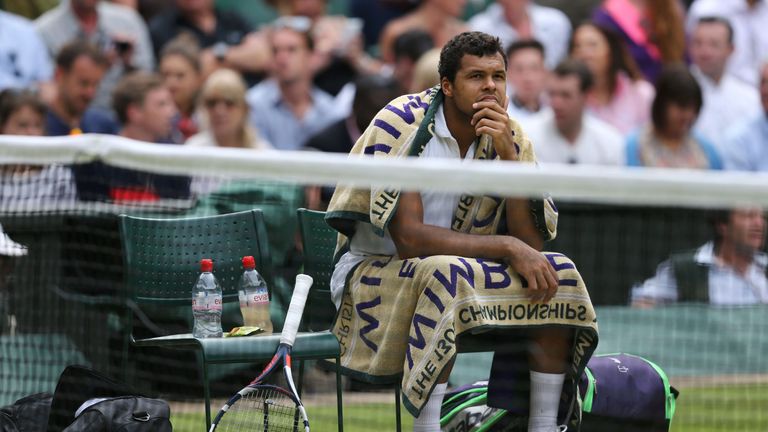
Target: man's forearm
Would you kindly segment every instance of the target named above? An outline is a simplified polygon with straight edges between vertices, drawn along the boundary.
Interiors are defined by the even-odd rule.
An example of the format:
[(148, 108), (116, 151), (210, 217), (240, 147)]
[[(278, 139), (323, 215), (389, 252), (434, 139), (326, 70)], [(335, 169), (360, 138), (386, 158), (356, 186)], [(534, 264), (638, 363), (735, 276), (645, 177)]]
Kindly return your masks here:
[(523, 198), (508, 198), (505, 200), (506, 206), (506, 218), (509, 234), (519, 239), (535, 249), (541, 251), (544, 243), (541, 233), (537, 229), (535, 225), (530, 207), (530, 200)]
[(512, 252), (515, 240), (506, 236), (468, 234), (454, 231), (450, 229), (429, 225), (422, 225), (408, 227), (397, 230), (397, 234), (390, 230), (401, 259), (423, 256), (440, 255), (452, 255), (492, 259), (504, 259), (509, 257)]

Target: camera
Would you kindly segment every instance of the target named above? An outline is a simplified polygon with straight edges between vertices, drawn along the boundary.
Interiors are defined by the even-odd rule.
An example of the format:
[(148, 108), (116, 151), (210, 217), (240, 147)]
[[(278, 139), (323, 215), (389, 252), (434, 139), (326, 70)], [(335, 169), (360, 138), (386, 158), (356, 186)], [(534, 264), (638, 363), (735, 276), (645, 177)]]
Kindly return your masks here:
[(115, 49), (118, 54), (124, 54), (129, 51), (132, 47), (132, 43), (127, 41), (114, 41), (114, 45)]

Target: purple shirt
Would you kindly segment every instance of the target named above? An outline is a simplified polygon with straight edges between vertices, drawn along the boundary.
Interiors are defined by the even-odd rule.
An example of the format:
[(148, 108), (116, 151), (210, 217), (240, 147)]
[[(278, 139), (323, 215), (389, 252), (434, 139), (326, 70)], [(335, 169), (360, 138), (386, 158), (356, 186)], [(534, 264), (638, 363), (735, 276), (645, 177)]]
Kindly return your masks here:
[(631, 36), (635, 29), (630, 29), (620, 24), (618, 20), (603, 5), (595, 10), (592, 17), (592, 21), (598, 25), (612, 30), (618, 33), (623, 39), (631, 56), (636, 62), (644, 77), (651, 83), (655, 82), (661, 70), (662, 64), (661, 59), (653, 49), (649, 49), (648, 45), (641, 42)]

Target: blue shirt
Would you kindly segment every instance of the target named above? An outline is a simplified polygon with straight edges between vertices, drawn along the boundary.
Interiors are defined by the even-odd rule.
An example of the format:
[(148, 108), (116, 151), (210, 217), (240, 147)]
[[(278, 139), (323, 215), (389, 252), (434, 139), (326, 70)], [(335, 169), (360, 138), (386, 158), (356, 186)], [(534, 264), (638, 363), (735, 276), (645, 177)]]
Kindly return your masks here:
[[(116, 135), (119, 131), (119, 127), (116, 121), (107, 113), (98, 109), (88, 108), (82, 116), (79, 126), (82, 133), (94, 133), (109, 134)], [(57, 136), (70, 135), (72, 127), (56, 115), (50, 108), (47, 113), (46, 122), (46, 134), (49, 136)]]
[(726, 169), (731, 170), (758, 171), (768, 171), (768, 113), (762, 113), (761, 115), (748, 121), (738, 124), (728, 131), (725, 140), (726, 145), (722, 149), (723, 157)]
[(29, 87), (37, 82), (43, 82), (51, 80), (53, 72), (53, 66), (46, 47), (31, 22), (24, 18), (0, 10), (0, 89), (12, 87), (17, 88)]
[(298, 150), (302, 148), (308, 139), (332, 123), (341, 118), (339, 114), (340, 110), (336, 107), (333, 97), (317, 88), (313, 88), (311, 92), (312, 104), (302, 119), (297, 119), (283, 99), (276, 80), (266, 80), (251, 88), (245, 96), (251, 111), (251, 122), (260, 134), (278, 150)]

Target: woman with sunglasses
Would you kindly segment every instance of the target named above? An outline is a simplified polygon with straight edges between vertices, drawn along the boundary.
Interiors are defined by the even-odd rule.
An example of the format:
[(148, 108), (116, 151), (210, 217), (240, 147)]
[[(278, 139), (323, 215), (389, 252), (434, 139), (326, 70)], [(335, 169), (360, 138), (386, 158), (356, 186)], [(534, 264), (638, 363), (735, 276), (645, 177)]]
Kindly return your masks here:
[(199, 106), (202, 131), (188, 139), (185, 144), (192, 146), (212, 146), (250, 148), (262, 150), (272, 148), (271, 144), (262, 138), (248, 121), (248, 115), (249, 109), (244, 97), (247, 87), (242, 77), (238, 72), (228, 69), (219, 69), (210, 75), (203, 85), (199, 100)]

